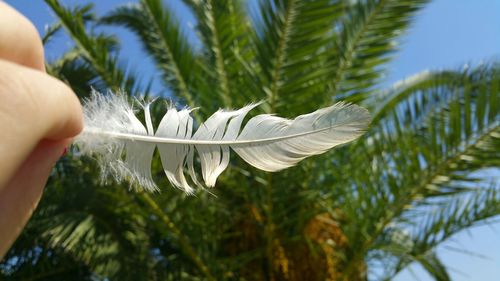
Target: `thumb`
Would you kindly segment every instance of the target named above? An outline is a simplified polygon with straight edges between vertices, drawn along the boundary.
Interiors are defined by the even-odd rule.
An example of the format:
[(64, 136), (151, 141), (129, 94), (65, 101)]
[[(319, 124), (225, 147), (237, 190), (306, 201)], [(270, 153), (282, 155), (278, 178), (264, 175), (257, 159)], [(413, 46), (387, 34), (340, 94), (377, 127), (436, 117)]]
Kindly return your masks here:
[(0, 257), (5, 253), (20, 233), (35, 209), (41, 196), (45, 185), (52, 168), (63, 152), (65, 148), (69, 143), (69, 140), (52, 141), (48, 140), (42, 140), (35, 148), (28, 158), (22, 164), (10, 180), (5, 188), (0, 192), (0, 224), (5, 231), (0, 231), (0, 240), (5, 242), (0, 244)]

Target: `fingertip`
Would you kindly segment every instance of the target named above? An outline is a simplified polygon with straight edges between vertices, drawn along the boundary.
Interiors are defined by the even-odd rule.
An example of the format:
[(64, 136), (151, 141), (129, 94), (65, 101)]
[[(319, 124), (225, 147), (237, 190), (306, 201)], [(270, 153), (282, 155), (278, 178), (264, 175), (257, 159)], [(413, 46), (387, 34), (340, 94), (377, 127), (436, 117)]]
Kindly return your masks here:
[(81, 104), (79, 100), (71, 88), (62, 82), (54, 78), (53, 77), (52, 85), (58, 85), (53, 88), (57, 88), (55, 95), (53, 97), (50, 108), (58, 109), (60, 111), (55, 114), (53, 125), (46, 134), (46, 138), (54, 140), (76, 137), (83, 129), (83, 112)]
[(65, 96), (66, 94), (66, 98), (68, 105), (68, 117), (69, 115), (68, 121), (65, 127), (66, 133), (66, 138), (74, 137), (80, 133), (83, 129), (84, 124), (83, 123), (83, 109), (81, 104), (78, 98), (71, 88), (65, 84), (66, 91)]
[[(7, 129), (10, 128), (19, 133), (28, 134), (37, 140), (44, 139), (58, 140), (73, 137), (79, 134), (83, 128), (83, 111), (79, 100), (70, 87), (61, 81), (45, 73), (0, 59), (0, 111), (3, 111), (4, 115), (11, 118), (13, 121), (3, 120)], [(18, 124), (14, 125), (15, 120)]]

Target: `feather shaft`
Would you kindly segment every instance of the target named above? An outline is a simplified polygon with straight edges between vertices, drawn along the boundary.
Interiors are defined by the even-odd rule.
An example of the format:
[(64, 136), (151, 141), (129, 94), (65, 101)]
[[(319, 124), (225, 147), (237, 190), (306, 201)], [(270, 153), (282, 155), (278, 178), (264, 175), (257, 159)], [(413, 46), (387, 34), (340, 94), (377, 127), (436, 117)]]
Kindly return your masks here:
[(334, 129), (341, 126), (339, 125), (320, 129), (313, 131), (300, 133), (284, 136), (259, 139), (237, 140), (231, 141), (223, 140), (217, 141), (188, 139), (166, 138), (147, 135), (140, 135), (136, 134), (105, 131), (95, 128), (85, 128), (86, 133), (104, 136), (126, 140), (142, 142), (154, 144), (174, 144), (207, 146), (216, 145), (224, 145), (233, 146), (253, 144), (255, 145), (280, 141), (291, 139)]

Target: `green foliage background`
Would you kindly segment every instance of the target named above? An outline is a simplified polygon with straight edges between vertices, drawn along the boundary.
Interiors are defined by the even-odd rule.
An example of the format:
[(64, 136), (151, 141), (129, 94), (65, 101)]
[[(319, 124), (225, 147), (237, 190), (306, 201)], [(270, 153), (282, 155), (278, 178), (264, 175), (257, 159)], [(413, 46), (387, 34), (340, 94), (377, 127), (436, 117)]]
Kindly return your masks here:
[[(381, 88), (382, 74), (397, 48), (396, 40), (408, 27), (413, 17), (428, 1), (390, 0), (283, 0), (261, 1), (258, 16), (249, 16), (245, 2), (236, 0), (183, 0), (197, 18), (196, 32), (202, 43), (201, 49), (194, 47), (173, 12), (159, 0), (140, 0), (135, 4), (118, 7), (102, 18), (95, 17), (91, 6), (64, 7), (56, 0), (45, 0), (60, 20), (47, 31), (44, 42), (63, 29), (74, 41), (75, 47), (46, 66), (49, 73), (67, 82), (81, 98), (87, 97), (91, 86), (103, 92), (124, 90), (130, 96), (149, 95), (150, 88), (124, 66), (119, 43), (113, 34), (97, 32), (99, 26), (124, 26), (134, 33), (154, 62), (164, 85), (182, 105), (201, 107), (196, 116), (198, 123), (220, 107), (240, 107), (250, 102), (264, 100), (261, 111), (291, 118), (344, 99), (368, 107), (374, 116), (371, 129), (356, 142), (301, 162), (298, 166), (276, 174), (260, 172), (233, 156), (229, 169), (221, 176), (215, 189), (189, 197), (170, 187), (164, 177), (159, 158), (154, 161), (154, 175), (162, 190), (159, 194), (130, 191), (127, 184), (101, 183), (94, 162), (75, 153), (64, 157), (53, 171), (39, 208), (21, 236), (0, 265), (0, 273), (8, 280), (366, 280), (373, 268), (383, 272), (382, 280), (389, 280), (412, 262), (420, 263), (436, 280), (451, 280), (448, 271), (434, 251), (437, 246), (462, 230), (492, 221), (500, 212), (499, 183), (482, 181), (477, 171), (500, 166), (500, 64), (492, 62), (474, 68), (419, 73), (386, 89)], [(165, 106), (158, 102), (152, 111), (157, 123), (165, 112)]]

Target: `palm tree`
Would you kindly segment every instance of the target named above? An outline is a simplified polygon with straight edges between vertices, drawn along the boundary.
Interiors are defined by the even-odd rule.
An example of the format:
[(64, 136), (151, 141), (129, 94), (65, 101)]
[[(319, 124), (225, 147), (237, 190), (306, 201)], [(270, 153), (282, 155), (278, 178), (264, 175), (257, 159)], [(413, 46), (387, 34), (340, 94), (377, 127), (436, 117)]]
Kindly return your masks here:
[[(473, 68), (419, 73), (386, 89), (381, 88), (382, 73), (398, 47), (394, 42), (410, 24), (413, 17), (428, 1), (386, 0), (285, 0), (259, 1), (259, 11), (250, 16), (245, 2), (236, 0), (183, 0), (197, 19), (196, 31), (201, 43), (195, 47), (185, 27), (161, 0), (141, 0), (137, 3), (118, 7), (102, 18), (96, 18), (90, 6), (65, 8), (56, 0), (44, 0), (60, 20), (48, 29), (44, 41), (63, 28), (75, 44), (70, 51), (47, 65), (48, 72), (68, 83), (80, 97), (85, 98), (91, 86), (99, 90), (124, 90), (130, 96), (149, 95), (151, 83), (142, 83), (138, 75), (123, 67), (119, 41), (111, 34), (98, 32), (101, 25), (124, 26), (134, 33), (155, 64), (165, 88), (180, 105), (201, 106), (195, 119), (202, 120), (219, 107), (239, 107), (253, 101), (265, 100), (262, 111), (292, 117), (341, 100), (360, 103), (370, 109), (374, 118), (370, 129), (359, 141), (300, 163), (297, 167), (275, 174), (260, 172), (234, 158), (215, 189), (189, 197), (171, 187), (164, 178), (159, 159), (154, 160), (153, 167), (162, 191), (158, 194), (130, 191), (127, 185), (101, 181), (95, 162), (74, 153), (64, 157), (53, 172), (39, 208), (21, 236), (0, 266), (0, 271), (7, 279), (54, 280), (365, 280), (388, 280), (413, 262), (419, 263), (437, 280), (451, 280), (447, 270), (435, 252), (437, 246), (464, 229), (491, 222), (500, 212), (499, 183), (481, 180), (481, 170), (500, 166), (500, 65), (494, 62)], [(163, 103), (156, 103), (152, 111), (158, 122), (165, 111)]]

